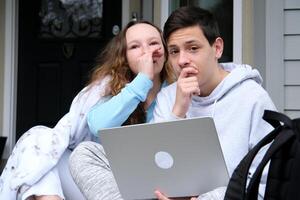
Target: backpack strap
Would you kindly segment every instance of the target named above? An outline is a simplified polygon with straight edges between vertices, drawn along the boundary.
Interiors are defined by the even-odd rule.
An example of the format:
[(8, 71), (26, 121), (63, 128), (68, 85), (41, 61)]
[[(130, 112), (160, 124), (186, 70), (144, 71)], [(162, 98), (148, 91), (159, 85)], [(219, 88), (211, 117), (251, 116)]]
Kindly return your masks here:
[(273, 126), (275, 128), (281, 125), (280, 122), (283, 122), (287, 127), (292, 128), (293, 126), (292, 120), (287, 116), (281, 113), (274, 111), (269, 110), (265, 110), (264, 112), (263, 119)]
[[(270, 123), (273, 127), (277, 126), (279, 130), (277, 130), (278, 134), (274, 139), (274, 140), (261, 161), (251, 179), (247, 189), (247, 198), (245, 199), (257, 199), (258, 193), (259, 185), (263, 171), (268, 162), (270, 161), (272, 156), (285, 144), (292, 139), (295, 135), (292, 129), (293, 127), (293, 122), (290, 118), (285, 115), (281, 113), (275, 112), (276, 111), (265, 110), (264, 114), (263, 119)], [(281, 126), (280, 122), (283, 122), (283, 126)]]
[(270, 143), (271, 143), (281, 130), (282, 128), (283, 127), (279, 126), (270, 133), (263, 138), (259, 143), (252, 148), (239, 164), (234, 171), (230, 179), (225, 195), (224, 200), (244, 200), (246, 195), (246, 194), (245, 190), (248, 176), (249, 169), (255, 156), (261, 148)]
[[(265, 110), (263, 118), (265, 120), (272, 125), (275, 129), (267, 135), (251, 149), (248, 153), (239, 164), (234, 171), (230, 179), (225, 195), (224, 200), (244, 200), (246, 196), (246, 192), (245, 191), (248, 175), (249, 170), (254, 158), (260, 149), (265, 146), (272, 142), (281, 131), (283, 128), (279, 122), (283, 122), (289, 126), (292, 124), (290, 119), (286, 116), (280, 113), (273, 111)], [(257, 193), (256, 196), (257, 199)]]
[(275, 139), (268, 150), (267, 151), (262, 160), (258, 166), (252, 178), (251, 179), (247, 189), (247, 195), (246, 199), (248, 200), (257, 199), (258, 193), (259, 185), (263, 171), (268, 162), (270, 161), (272, 156), (285, 144), (291, 140), (295, 135), (292, 129), (284, 129), (281, 131), (279, 131), (280, 133)]

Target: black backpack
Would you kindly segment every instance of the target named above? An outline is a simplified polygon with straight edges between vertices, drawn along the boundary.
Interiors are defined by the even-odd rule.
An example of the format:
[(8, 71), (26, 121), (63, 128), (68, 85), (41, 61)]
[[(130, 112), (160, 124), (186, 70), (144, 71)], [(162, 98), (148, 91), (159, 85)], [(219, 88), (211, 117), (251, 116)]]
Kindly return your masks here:
[[(300, 200), (300, 118), (292, 120), (284, 114), (266, 110), (262, 118), (272, 125), (275, 129), (266, 136), (250, 151), (248, 153), (239, 164), (233, 173), (229, 182), (225, 195), (225, 200), (252, 200), (257, 199), (259, 185), (263, 170), (267, 163), (271, 160), (268, 174), (264, 199), (267, 200)], [(271, 144), (252, 177), (247, 188), (246, 189), (247, 176), (250, 166), (255, 156), (260, 149), (267, 144)]]

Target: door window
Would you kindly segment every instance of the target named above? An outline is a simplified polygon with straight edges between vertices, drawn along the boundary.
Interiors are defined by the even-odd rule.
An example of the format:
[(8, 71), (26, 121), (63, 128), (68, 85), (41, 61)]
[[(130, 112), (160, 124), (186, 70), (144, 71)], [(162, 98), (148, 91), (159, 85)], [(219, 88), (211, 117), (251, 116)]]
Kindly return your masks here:
[(81, 0), (55, 0), (51, 1), (47, 0), (42, 0), (41, 7), (39, 13), (40, 21), (39, 38), (77, 38), (81, 37), (90, 38), (101, 38), (102, 32), (102, 22), (103, 4), (102, 0), (83, 1)]

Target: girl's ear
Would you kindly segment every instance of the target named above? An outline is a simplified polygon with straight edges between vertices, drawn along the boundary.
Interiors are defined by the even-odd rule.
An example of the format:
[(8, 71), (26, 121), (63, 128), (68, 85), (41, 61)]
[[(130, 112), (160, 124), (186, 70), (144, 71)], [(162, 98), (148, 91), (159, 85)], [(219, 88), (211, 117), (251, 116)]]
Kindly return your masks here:
[(217, 37), (219, 38), (216, 38), (215, 43), (214, 41), (213, 47), (215, 50), (215, 55), (216, 59), (217, 59), (221, 58), (223, 51), (224, 47), (224, 43), (222, 38), (221, 37)]

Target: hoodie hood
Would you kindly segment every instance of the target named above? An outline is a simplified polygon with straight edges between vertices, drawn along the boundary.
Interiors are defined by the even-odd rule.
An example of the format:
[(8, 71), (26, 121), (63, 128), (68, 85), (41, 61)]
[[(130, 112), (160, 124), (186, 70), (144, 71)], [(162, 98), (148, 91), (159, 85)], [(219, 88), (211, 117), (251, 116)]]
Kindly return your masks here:
[(209, 96), (204, 97), (194, 96), (192, 98), (192, 103), (201, 104), (201, 105), (208, 104), (216, 103), (218, 101), (227, 93), (233, 88), (242, 83), (245, 81), (252, 80), (256, 82), (260, 85), (262, 84), (262, 78), (258, 70), (254, 69), (250, 66), (245, 64), (225, 63), (221, 63), (220, 62), (219, 67), (221, 67), (226, 71), (230, 72), (223, 80), (212, 92)]

